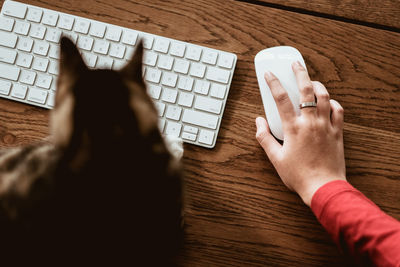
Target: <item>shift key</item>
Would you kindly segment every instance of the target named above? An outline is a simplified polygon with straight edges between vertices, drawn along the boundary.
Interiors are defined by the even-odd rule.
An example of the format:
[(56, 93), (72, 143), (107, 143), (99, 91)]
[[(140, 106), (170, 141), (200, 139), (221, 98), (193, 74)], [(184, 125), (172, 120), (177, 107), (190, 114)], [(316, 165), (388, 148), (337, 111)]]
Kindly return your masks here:
[(215, 130), (217, 127), (219, 117), (209, 114), (203, 112), (195, 111), (187, 109), (188, 110), (184, 110), (184, 114), (182, 120), (182, 122), (188, 123), (199, 126), (204, 127)]
[(18, 67), (15, 67), (11, 65), (7, 64), (0, 63), (0, 78), (2, 78), (10, 80), (17, 81), (19, 76), (20, 70)]

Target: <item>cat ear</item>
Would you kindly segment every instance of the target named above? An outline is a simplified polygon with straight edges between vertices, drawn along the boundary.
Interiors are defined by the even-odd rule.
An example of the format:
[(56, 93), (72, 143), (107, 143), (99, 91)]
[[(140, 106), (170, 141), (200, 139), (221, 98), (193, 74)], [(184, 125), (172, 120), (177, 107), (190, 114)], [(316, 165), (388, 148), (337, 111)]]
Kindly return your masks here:
[(78, 77), (83, 73), (81, 72), (87, 69), (87, 68), (76, 46), (70, 39), (66, 37), (61, 37), (60, 54), (60, 77), (66, 76), (69, 79)]
[(138, 81), (142, 81), (142, 70), (143, 50), (143, 44), (142, 40), (139, 40), (139, 42), (136, 48), (131, 60), (128, 63), (121, 71), (125, 76), (131, 79)]

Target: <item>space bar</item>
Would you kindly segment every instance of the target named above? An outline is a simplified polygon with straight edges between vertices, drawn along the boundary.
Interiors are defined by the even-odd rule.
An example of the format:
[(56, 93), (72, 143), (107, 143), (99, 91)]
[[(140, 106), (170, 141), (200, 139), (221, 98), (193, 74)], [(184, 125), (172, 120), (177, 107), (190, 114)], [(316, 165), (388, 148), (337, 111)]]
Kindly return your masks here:
[(216, 129), (217, 128), (218, 118), (220, 117), (201, 112), (190, 110), (185, 110), (184, 113), (182, 120), (183, 122), (192, 124), (212, 129)]

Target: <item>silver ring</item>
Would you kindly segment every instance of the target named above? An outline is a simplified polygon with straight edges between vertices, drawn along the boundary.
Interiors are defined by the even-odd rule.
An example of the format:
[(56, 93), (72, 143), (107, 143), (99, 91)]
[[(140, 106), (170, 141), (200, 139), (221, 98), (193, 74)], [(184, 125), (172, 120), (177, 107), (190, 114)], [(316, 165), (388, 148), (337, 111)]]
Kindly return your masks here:
[(316, 107), (317, 105), (317, 103), (315, 102), (303, 102), (305, 103), (301, 103), (299, 106), (300, 109), (310, 107)]

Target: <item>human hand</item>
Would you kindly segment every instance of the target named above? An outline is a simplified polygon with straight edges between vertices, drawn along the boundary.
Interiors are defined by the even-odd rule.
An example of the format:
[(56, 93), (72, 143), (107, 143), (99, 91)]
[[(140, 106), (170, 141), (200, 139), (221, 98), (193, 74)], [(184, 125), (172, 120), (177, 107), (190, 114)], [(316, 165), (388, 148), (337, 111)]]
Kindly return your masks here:
[(271, 134), (267, 121), (260, 116), (256, 120), (257, 132), (255, 136), (274, 166), (283, 182), (288, 188), (298, 193), (306, 205), (310, 206), (313, 194), (323, 185), (334, 180), (346, 180), (345, 164), (343, 142), (343, 109), (337, 101), (331, 100), (325, 87), (319, 82), (311, 81), (305, 68), (295, 61), (292, 65), (300, 92), (300, 103), (307, 102), (313, 102), (317, 97), (317, 107), (309, 107), (301, 109), (301, 115), (297, 115), (287, 93), (277, 78), (270, 72), (266, 72), (265, 78), (275, 100), (281, 118), (284, 135), (284, 141), (282, 146)]

